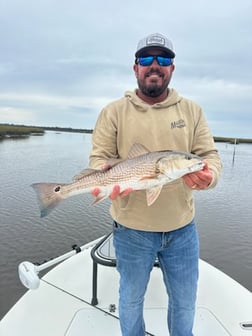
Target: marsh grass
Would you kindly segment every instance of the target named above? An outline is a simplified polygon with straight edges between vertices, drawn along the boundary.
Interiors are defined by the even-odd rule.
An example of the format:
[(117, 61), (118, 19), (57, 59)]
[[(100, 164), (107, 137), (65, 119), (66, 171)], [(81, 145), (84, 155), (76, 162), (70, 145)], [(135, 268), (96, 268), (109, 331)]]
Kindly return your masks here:
[(252, 143), (252, 139), (246, 138), (239, 138), (223, 137), (219, 137), (215, 136), (214, 138), (215, 142), (224, 142), (233, 144), (246, 143)]
[(28, 126), (18, 125), (14, 125), (0, 124), (0, 139), (15, 137), (21, 137), (28, 136), (34, 134), (44, 135), (44, 129), (39, 127)]

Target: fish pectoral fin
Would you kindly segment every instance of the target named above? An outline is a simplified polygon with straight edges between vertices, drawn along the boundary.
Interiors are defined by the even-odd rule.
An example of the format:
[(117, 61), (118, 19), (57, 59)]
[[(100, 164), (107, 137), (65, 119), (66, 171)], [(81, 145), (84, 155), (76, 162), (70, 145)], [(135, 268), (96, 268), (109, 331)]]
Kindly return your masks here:
[(154, 203), (159, 196), (162, 189), (162, 186), (157, 186), (159, 187), (150, 188), (152, 189), (147, 189), (146, 192), (147, 205), (150, 206)]
[(92, 203), (92, 205), (95, 205), (102, 201), (108, 197), (107, 195), (98, 195)]
[(149, 180), (157, 178), (157, 176), (160, 174), (155, 174), (151, 175), (148, 175), (147, 177), (147, 175), (140, 178), (139, 180), (141, 181), (145, 180)]

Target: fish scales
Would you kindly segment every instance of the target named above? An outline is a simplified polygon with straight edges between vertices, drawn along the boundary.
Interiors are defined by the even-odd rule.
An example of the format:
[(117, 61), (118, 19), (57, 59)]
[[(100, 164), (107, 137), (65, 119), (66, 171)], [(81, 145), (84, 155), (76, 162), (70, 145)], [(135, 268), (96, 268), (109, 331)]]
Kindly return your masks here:
[(116, 184), (120, 184), (127, 183), (127, 181), (140, 179), (146, 176), (154, 176), (156, 169), (156, 165), (152, 163), (135, 166), (132, 165), (132, 169), (129, 165), (125, 170), (123, 165), (114, 167), (107, 171), (103, 172), (104, 171), (95, 172), (94, 174), (86, 176), (77, 181), (71, 185), (63, 186), (69, 190), (76, 189), (74, 188), (80, 189), (92, 187), (92, 188), (102, 186), (107, 186)]
[(156, 161), (150, 159), (150, 158), (144, 156), (137, 159), (133, 159), (123, 162), (119, 166), (119, 164), (106, 171), (99, 171), (94, 173), (94, 174), (83, 177), (79, 182), (85, 184), (85, 186), (94, 186), (94, 181), (97, 186), (101, 185), (105, 186), (110, 184), (123, 182), (129, 180), (133, 178), (136, 179), (137, 177), (141, 178), (145, 175), (148, 176), (148, 175), (152, 176), (156, 171)]

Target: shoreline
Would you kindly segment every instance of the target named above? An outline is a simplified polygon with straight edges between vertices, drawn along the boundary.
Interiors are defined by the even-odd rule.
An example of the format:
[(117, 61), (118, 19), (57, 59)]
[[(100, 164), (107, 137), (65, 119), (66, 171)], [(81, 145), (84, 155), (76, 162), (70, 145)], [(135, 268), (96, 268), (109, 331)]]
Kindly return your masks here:
[(4, 124), (0, 124), (0, 140), (10, 139), (27, 138), (31, 136), (41, 136), (45, 134), (45, 131), (65, 132), (82, 133), (92, 133), (93, 130), (75, 129), (69, 128), (51, 127), (29, 126), (24, 125)]
[[(44, 135), (45, 131), (65, 132), (80, 133), (86, 133), (90, 134), (94, 131), (91, 129), (76, 129), (68, 127), (69, 128), (57, 127), (51, 127), (29, 126), (22, 125), (4, 124), (0, 124), (0, 140), (11, 139), (26, 138), (30, 136), (40, 136)], [(225, 142), (233, 144), (246, 143), (252, 143), (252, 139), (246, 138), (224, 137), (217, 136), (213, 136), (215, 142)]]
[(245, 143), (251, 143), (252, 145), (252, 139), (246, 138), (239, 138), (223, 137), (213, 136), (215, 142), (224, 142), (236, 145), (236, 144)]

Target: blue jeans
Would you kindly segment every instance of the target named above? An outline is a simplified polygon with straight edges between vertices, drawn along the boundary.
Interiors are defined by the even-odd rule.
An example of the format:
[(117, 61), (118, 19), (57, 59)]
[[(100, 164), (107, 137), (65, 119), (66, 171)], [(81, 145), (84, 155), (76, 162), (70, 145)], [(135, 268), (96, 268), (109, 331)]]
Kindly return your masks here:
[(143, 316), (143, 310), (144, 298), (151, 271), (155, 262), (156, 258), (158, 258), (164, 281), (169, 299), (167, 322), (170, 336), (193, 336), (192, 330), (194, 321), (198, 274), (199, 245), (198, 240), (198, 236), (194, 221), (179, 229), (169, 232), (149, 232), (130, 229), (123, 226), (117, 223), (114, 226), (114, 243), (117, 261), (117, 268), (120, 274), (119, 305), (119, 313), (122, 336), (145, 336), (145, 326)]

